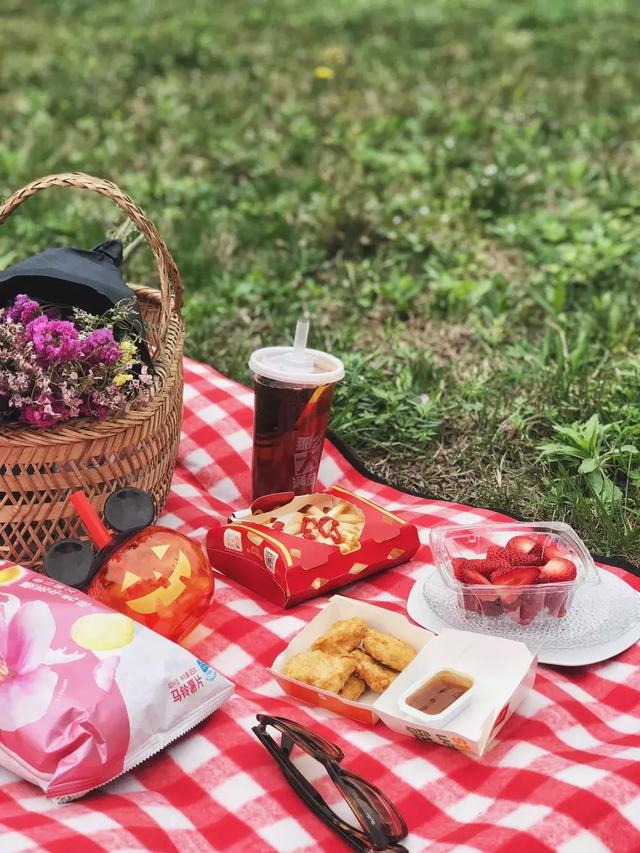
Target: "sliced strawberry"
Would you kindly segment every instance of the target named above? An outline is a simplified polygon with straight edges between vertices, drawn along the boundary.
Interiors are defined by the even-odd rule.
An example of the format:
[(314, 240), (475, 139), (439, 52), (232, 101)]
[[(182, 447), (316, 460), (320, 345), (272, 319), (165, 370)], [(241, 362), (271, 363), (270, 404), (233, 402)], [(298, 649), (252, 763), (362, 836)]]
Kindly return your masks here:
[(539, 566), (543, 564), (544, 560), (541, 551), (538, 554), (537, 549), (533, 549), (530, 553), (524, 553), (507, 547), (504, 558), (513, 566), (520, 566), (524, 565), (535, 566)]
[(538, 583), (560, 582), (571, 581), (575, 579), (577, 575), (577, 570), (575, 564), (571, 561), (565, 558), (559, 557), (555, 557), (545, 563), (541, 568)]
[(451, 562), (454, 575), (457, 580), (462, 582), (462, 571), (468, 562), (467, 558), (453, 558)]
[(546, 594), (544, 598), (536, 591), (529, 591), (522, 593), (520, 607), (520, 624), (527, 625), (531, 623), (541, 611), (546, 602)]
[(503, 613), (514, 622), (519, 624), (520, 620), (521, 593), (516, 591), (512, 592), (506, 592), (502, 591), (500, 594), (500, 598)]
[(474, 567), (468, 565), (463, 568), (462, 573), (463, 581), (468, 584), (479, 584), (491, 586), (491, 581), (483, 574)]
[(536, 537), (532, 535), (520, 535), (510, 538), (505, 548), (525, 554), (531, 553), (539, 544)]
[(498, 585), (519, 586), (536, 583), (540, 573), (540, 569), (535, 566), (509, 566), (500, 569), (492, 573), (491, 578), (492, 583)]
[[(502, 586), (515, 587), (519, 587), (530, 584), (534, 584), (540, 573), (538, 567), (526, 566), (510, 566), (506, 569), (501, 569), (495, 572), (491, 575), (491, 579), (494, 584)], [(500, 590), (499, 596), (506, 610), (515, 608), (520, 597), (520, 593), (516, 591), (508, 591)]]
[(501, 557), (496, 558), (489, 558), (485, 559), (483, 567), (477, 569), (483, 574), (490, 576), (495, 572), (502, 570), (509, 569), (511, 564), (505, 559)]
[(462, 600), (462, 605), (467, 614), (471, 614), (480, 612), (480, 603), (476, 595), (471, 591), (463, 588), (461, 596)]
[(506, 551), (504, 547), (497, 545), (491, 545), (488, 549), (486, 555), (486, 560), (504, 558)]
[(487, 594), (483, 593), (479, 602), (482, 614), (485, 616), (492, 618), (496, 618), (500, 616), (502, 612), (501, 603), (499, 597), (494, 597), (488, 598)]
[(554, 617), (562, 617), (566, 614), (569, 594), (565, 588), (553, 590), (548, 590), (545, 594), (544, 602), (547, 613)]
[(486, 559), (474, 559), (467, 562), (467, 567), (475, 570), (486, 577), (488, 577), (491, 571), (491, 567), (489, 563)]
[[(487, 569), (486, 562), (484, 559), (467, 559), (459, 558), (463, 560), (462, 565), (459, 565), (458, 572), (462, 576), (462, 568), (470, 568), (486, 576), (490, 573)], [(454, 568), (454, 574), (455, 572), (455, 566)], [(459, 579), (462, 580), (461, 576)]]
[(510, 565), (515, 566), (522, 564), (522, 560), (527, 558), (527, 555), (525, 555), (520, 552), (506, 548), (503, 557)]
[(482, 613), (487, 616), (494, 617), (500, 615), (500, 603), (491, 583), (489, 579), (474, 568), (468, 566), (463, 569), (463, 579), (465, 583), (483, 587), (482, 591), (476, 589), (472, 592), (468, 591), (468, 597), (474, 596), (478, 606)]
[(543, 553), (544, 563), (548, 562), (556, 557), (565, 558), (565, 551), (560, 548), (556, 542), (552, 542), (545, 547)]

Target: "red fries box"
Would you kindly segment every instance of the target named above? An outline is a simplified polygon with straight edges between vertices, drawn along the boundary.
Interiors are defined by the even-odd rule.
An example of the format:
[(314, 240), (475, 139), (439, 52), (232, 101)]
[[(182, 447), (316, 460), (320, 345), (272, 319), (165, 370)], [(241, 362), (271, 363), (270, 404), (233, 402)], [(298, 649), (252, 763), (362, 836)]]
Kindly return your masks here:
[(208, 557), (214, 568), (262, 596), (284, 607), (290, 607), (316, 595), (325, 593), (411, 559), (420, 545), (416, 527), (364, 498), (337, 485), (322, 492), (294, 497), (292, 493), (262, 497), (253, 503), (251, 509), (234, 514), (230, 523), (209, 531), (207, 538)]
[[(427, 743), (444, 745), (476, 757), (482, 756), (491, 746), (496, 736), (523, 700), (534, 682), (536, 670), (536, 658), (523, 643), (488, 635), (450, 629), (437, 635), (412, 623), (405, 615), (362, 601), (334, 594), (327, 604), (289, 643), (273, 662), (271, 671), (281, 688), (295, 700), (302, 700), (362, 723), (374, 724), (381, 720), (389, 728)], [(296, 679), (285, 673), (287, 662), (298, 653), (309, 651), (314, 641), (327, 632), (335, 622), (355, 617), (364, 620), (370, 629), (389, 634), (412, 646), (417, 654), (382, 693), (367, 690), (355, 701)], [(437, 716), (422, 722), (404, 712), (402, 702), (403, 695), (435, 672), (448, 670), (464, 673), (474, 681), (469, 703), (453, 718), (439, 723)]]

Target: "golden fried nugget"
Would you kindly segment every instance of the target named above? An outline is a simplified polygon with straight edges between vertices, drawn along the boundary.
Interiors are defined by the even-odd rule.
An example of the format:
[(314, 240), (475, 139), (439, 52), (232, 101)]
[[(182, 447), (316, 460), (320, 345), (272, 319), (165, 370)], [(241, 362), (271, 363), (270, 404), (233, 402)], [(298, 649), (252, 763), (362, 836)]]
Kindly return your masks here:
[(368, 654), (359, 649), (357, 649), (351, 652), (351, 656), (354, 660), (356, 665), (355, 668), (356, 674), (364, 680), (368, 687), (375, 691), (380, 693), (387, 689), (392, 682), (397, 677), (398, 673), (375, 660)]
[(321, 651), (316, 650), (297, 654), (284, 665), (283, 673), (292, 678), (322, 689), (337, 693), (342, 689), (345, 683), (356, 667), (356, 662), (348, 656), (333, 656)]
[(367, 631), (367, 624), (362, 618), (355, 617), (345, 620), (340, 620), (333, 624), (328, 632), (316, 639), (312, 645), (312, 649), (324, 651), (329, 654), (347, 654), (360, 645)]
[(366, 685), (363, 679), (355, 675), (351, 675), (345, 683), (340, 693), (341, 696), (348, 700), (355, 701), (360, 698), (366, 688)]
[(415, 650), (409, 644), (390, 635), (368, 628), (363, 641), (364, 649), (374, 658), (386, 666), (398, 671), (402, 671), (416, 655)]

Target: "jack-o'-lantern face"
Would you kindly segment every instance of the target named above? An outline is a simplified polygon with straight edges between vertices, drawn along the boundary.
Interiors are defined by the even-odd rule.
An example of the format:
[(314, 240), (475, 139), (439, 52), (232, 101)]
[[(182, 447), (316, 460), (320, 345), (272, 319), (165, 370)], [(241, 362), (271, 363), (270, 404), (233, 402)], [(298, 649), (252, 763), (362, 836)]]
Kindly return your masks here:
[(213, 588), (213, 576), (207, 559), (202, 550), (184, 535), (167, 528), (152, 526), (135, 533), (108, 557), (96, 575), (88, 591), (91, 596), (168, 637), (175, 638), (185, 633), (184, 626), (201, 617), (210, 601)]
[[(178, 555), (174, 568), (168, 577), (157, 569), (152, 568), (153, 574), (159, 585), (157, 589), (138, 598), (128, 600), (128, 607), (138, 613), (147, 614), (161, 611), (162, 608), (171, 605), (182, 594), (186, 587), (183, 579), (190, 578), (192, 573), (191, 565), (187, 557), (182, 550), (178, 550)], [(129, 571), (125, 571), (121, 586), (123, 592), (133, 584), (137, 584), (140, 578)], [(148, 550), (161, 562), (170, 546), (166, 544), (152, 547)]]

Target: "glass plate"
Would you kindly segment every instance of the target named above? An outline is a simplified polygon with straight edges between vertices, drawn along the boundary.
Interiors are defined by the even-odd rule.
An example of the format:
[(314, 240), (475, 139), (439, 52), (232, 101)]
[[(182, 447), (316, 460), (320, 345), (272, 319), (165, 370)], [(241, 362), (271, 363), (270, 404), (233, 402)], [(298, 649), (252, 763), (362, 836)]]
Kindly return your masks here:
[(446, 587), (437, 571), (432, 571), (424, 581), (422, 592), (426, 603), (433, 613), (452, 628), (489, 634), (523, 642), (533, 651), (543, 648), (564, 649), (580, 649), (613, 641), (622, 636), (640, 622), (640, 595), (631, 587), (606, 571), (600, 572), (602, 584), (593, 586), (587, 585), (576, 590), (573, 606), (563, 618), (539, 617), (528, 626), (517, 624), (505, 616), (492, 619), (488, 631), (488, 621), (481, 615), (471, 614), (459, 607), (457, 594)]

